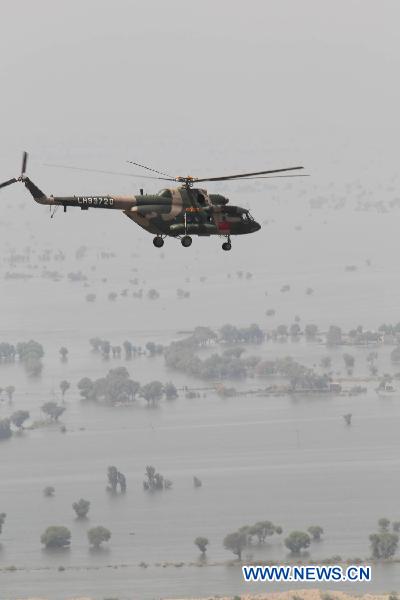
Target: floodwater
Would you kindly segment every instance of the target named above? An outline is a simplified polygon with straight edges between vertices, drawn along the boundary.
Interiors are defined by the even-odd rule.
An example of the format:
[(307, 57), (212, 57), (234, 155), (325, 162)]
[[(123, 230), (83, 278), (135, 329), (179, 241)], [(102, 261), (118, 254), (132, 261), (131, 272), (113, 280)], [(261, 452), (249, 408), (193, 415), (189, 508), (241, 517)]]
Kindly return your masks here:
[[(65, 263), (30, 261), (39, 265), (30, 281), (3, 280), (0, 300), (2, 341), (38, 340), (45, 348), (43, 375), (30, 380), (20, 364), (0, 365), (1, 386), (16, 385), (14, 404), (0, 403), (0, 418), (19, 408), (28, 408), (33, 419), (40, 418), (40, 405), (50, 399), (60, 400), (59, 381), (71, 380), (62, 421), (68, 432), (49, 427), (28, 431), (0, 443), (0, 509), (8, 514), (0, 545), (0, 566), (17, 570), (0, 570), (0, 599), (12, 599), (36, 595), (58, 600), (74, 595), (144, 600), (265, 590), (265, 586), (243, 585), (240, 569), (225, 562), (234, 557), (221, 545), (225, 535), (243, 525), (266, 519), (282, 526), (285, 532), (319, 523), (326, 531), (321, 542), (312, 544), (309, 555), (316, 559), (340, 555), (345, 558), (369, 557), (368, 537), (382, 515), (397, 521), (400, 516), (398, 505), (400, 457), (400, 398), (379, 399), (370, 384), (368, 394), (357, 397), (241, 397), (222, 399), (209, 390), (196, 399), (178, 398), (151, 409), (139, 401), (132, 407), (109, 408), (81, 402), (75, 385), (82, 376), (103, 377), (109, 368), (125, 365), (133, 378), (143, 383), (155, 379), (193, 387), (205, 386), (204, 382), (165, 369), (163, 357), (105, 360), (91, 351), (88, 340), (96, 334), (120, 345), (126, 338), (143, 347), (148, 340), (166, 344), (196, 325), (248, 324), (255, 321), (266, 329), (301, 318), (300, 325), (314, 321), (322, 330), (332, 324), (348, 328), (361, 324), (371, 328), (398, 320), (399, 285), (395, 252), (397, 227), (392, 214), (353, 213), (345, 220), (344, 211), (304, 212), (304, 204), (287, 221), (285, 205), (274, 205), (273, 220), (255, 237), (237, 241), (230, 255), (219, 250), (216, 240), (196, 240), (188, 251), (172, 241), (164, 250), (164, 258), (152, 247), (151, 238), (121, 219), (121, 236), (111, 244), (97, 215), (89, 231), (76, 216), (57, 215), (53, 223), (45, 221), (45, 213), (30, 206), (23, 215), (32, 225), (13, 228), (4, 242), (2, 273), (8, 272), (9, 245), (21, 250), (28, 243), (39, 252), (46, 247), (61, 247), (69, 257)], [(246, 348), (247, 353), (273, 357), (289, 355), (310, 366), (330, 353), (334, 371), (344, 373), (341, 348), (328, 351), (322, 344), (290, 341)], [(369, 591), (400, 589), (400, 565), (374, 566), (372, 584), (336, 584), (338, 590)], [(60, 552), (43, 551), (39, 535), (50, 524), (68, 525), (72, 533), (71, 549)], [(152, 464), (174, 483), (171, 490), (154, 494), (144, 493), (142, 483), (145, 465)], [(265, 547), (254, 546), (245, 552), (245, 558), (283, 560), (288, 556), (281, 537), (273, 536)], [(106, 468), (113, 463), (127, 476), (128, 490), (125, 496), (110, 496), (106, 491)], [(113, 531), (110, 543), (100, 552), (89, 551), (85, 530), (99, 523)], [(71, 505), (82, 496), (92, 501), (88, 521), (76, 521)], [(202, 564), (193, 541), (199, 535), (210, 538), (207, 564)], [(365, 376), (367, 348), (350, 349), (356, 358), (355, 376)], [(153, 301), (131, 297), (136, 288), (157, 288), (161, 298)], [(392, 347), (379, 348), (379, 372), (393, 371), (389, 356)], [(88, 277), (88, 286), (67, 281), (65, 274), (81, 269)], [(388, 232), (386, 245), (371, 244), (377, 222)], [(44, 265), (65, 275), (58, 283), (40, 277)], [(233, 384), (242, 389), (262, 386), (265, 381), (255, 379)], [(88, 258), (76, 260), (73, 253), (82, 243), (88, 246)], [(69, 362), (61, 363), (57, 351), (63, 344), (69, 348)], [(106, 298), (110, 290), (120, 293), (126, 287), (129, 294), (112, 302)], [(99, 260), (100, 249), (115, 250), (116, 259)], [(43, 498), (42, 489), (49, 484), (57, 489), (54, 498)], [(355, 250), (353, 224), (357, 221), (363, 232)], [(176, 288), (190, 290), (191, 299), (177, 300)], [(346, 427), (341, 415), (351, 411), (354, 425)], [(192, 487), (194, 474), (204, 482), (200, 489)], [(251, 271), (251, 279), (238, 278), (238, 270)], [(97, 293), (96, 303), (84, 301), (88, 292)], [(47, 233), (30, 240), (36, 226)], [(264, 315), (268, 307), (277, 310), (274, 318)], [(23, 263), (15, 268), (16, 272), (30, 272)], [(357, 265), (357, 271), (345, 271), (345, 265)], [(279, 291), (284, 284), (291, 284), (290, 292)], [(294, 230), (296, 222), (304, 224), (302, 231)], [(309, 297), (304, 291), (308, 286), (315, 290)], [(139, 286), (130, 281), (138, 276)]]

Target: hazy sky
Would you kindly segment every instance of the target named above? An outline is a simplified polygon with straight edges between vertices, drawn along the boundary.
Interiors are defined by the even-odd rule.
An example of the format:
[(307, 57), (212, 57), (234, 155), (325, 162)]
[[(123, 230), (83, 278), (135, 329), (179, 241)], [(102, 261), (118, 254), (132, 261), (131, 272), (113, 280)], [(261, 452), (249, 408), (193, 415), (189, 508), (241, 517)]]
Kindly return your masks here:
[(398, 31), (400, 8), (398, 1), (330, 0), (252, 0), (245, 2), (219, 1), (74, 1), (26, 0), (21, 3), (5, 0), (1, 1), (3, 27), (0, 48), (2, 134), (0, 144), (0, 168), (26, 146), (37, 160), (69, 157), (71, 162), (84, 162), (80, 155), (117, 164), (126, 158), (137, 159), (176, 172), (214, 172), (239, 167), (259, 167), (310, 159), (326, 164), (321, 152), (333, 152), (344, 144), (351, 145), (355, 155), (374, 147), (395, 149), (399, 132), (398, 122), (400, 41)]

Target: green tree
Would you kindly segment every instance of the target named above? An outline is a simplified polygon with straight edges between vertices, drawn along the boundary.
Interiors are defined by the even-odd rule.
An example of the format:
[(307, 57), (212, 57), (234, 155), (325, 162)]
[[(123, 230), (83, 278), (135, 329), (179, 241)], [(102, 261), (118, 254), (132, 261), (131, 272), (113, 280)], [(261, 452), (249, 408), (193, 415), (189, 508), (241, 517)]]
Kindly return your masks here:
[(2, 418), (4, 419), (0, 419), (0, 439), (6, 439), (10, 437), (11, 437), (12, 433), (10, 425), (10, 419), (6, 418)]
[(387, 532), (389, 529), (390, 524), (390, 520), (386, 518), (380, 518), (378, 521), (378, 526), (380, 531), (383, 532)]
[(14, 393), (15, 391), (15, 386), (11, 385), (10, 385), (5, 388), (5, 391), (7, 395), (9, 402), (12, 402)]
[(266, 520), (264, 521), (260, 521), (248, 528), (248, 533), (252, 536), (256, 536), (259, 544), (265, 543), (267, 537), (271, 536), (275, 533), (279, 534), (282, 532), (281, 528), (274, 525), (271, 521)]
[(325, 357), (322, 357), (320, 362), (320, 366), (325, 369), (329, 369), (331, 367), (332, 361), (331, 357), (327, 356), (323, 356)]
[(206, 553), (208, 544), (209, 544), (209, 540), (205, 537), (200, 536), (195, 538), (194, 543), (198, 548), (203, 555)]
[(305, 334), (306, 338), (311, 339), (315, 338), (318, 332), (318, 327), (314, 324), (307, 324), (305, 327)]
[(114, 466), (109, 466), (107, 473), (108, 482), (109, 484), (107, 489), (115, 494), (117, 491), (119, 485), (121, 493), (126, 493), (126, 479), (124, 475)]
[(333, 325), (331, 325), (327, 333), (326, 338), (326, 342), (328, 346), (338, 345), (342, 343), (342, 332), (340, 327)]
[(70, 387), (71, 384), (67, 381), (66, 380), (62, 380), (59, 385), (62, 395), (63, 400), (66, 392), (71, 388)]
[(247, 536), (245, 532), (241, 532), (237, 531), (226, 535), (223, 541), (223, 545), (226, 549), (230, 551), (237, 556), (240, 561), (242, 557), (242, 552), (245, 547), (247, 543)]
[(59, 353), (61, 357), (61, 359), (64, 363), (67, 360), (69, 351), (68, 350), (67, 348), (63, 346), (63, 347), (60, 348)]
[(12, 424), (20, 430), (24, 429), (23, 428), (23, 423), (29, 418), (30, 414), (28, 411), (24, 410), (18, 410), (11, 415), (10, 419)]
[(309, 547), (311, 540), (310, 536), (306, 533), (301, 531), (293, 531), (285, 538), (284, 542), (285, 546), (289, 549), (292, 554), (298, 554), (303, 550)]
[(323, 528), (321, 526), (317, 525), (310, 525), (312, 526), (308, 527), (307, 531), (311, 536), (312, 540), (316, 541), (320, 541), (321, 537), (321, 536), (324, 532)]
[(109, 541), (111, 537), (111, 533), (110, 530), (102, 526), (98, 526), (92, 528), (88, 530), (87, 534), (90, 545), (95, 548), (99, 548), (103, 542)]
[(78, 382), (77, 386), (80, 391), (80, 396), (86, 400), (90, 400), (95, 399), (94, 389), (94, 385), (92, 380), (88, 377), (84, 377)]
[(62, 526), (49, 526), (41, 536), (41, 543), (45, 545), (46, 548), (59, 548), (68, 547), (70, 544), (71, 534), (70, 530), (66, 527)]
[(16, 346), (16, 353), (18, 354), (20, 362), (24, 365), (29, 375), (33, 377), (40, 375), (42, 368), (41, 358), (44, 356), (44, 351), (42, 345), (32, 339), (28, 342), (19, 342)]
[(147, 294), (147, 298), (151, 300), (155, 300), (159, 298), (160, 296), (159, 292), (156, 289), (152, 288), (148, 290)]
[(168, 489), (172, 486), (172, 482), (156, 471), (155, 467), (151, 465), (147, 465), (145, 469), (145, 479), (143, 482), (143, 486), (144, 490), (149, 491), (155, 491), (159, 490)]
[(355, 361), (355, 357), (347, 353), (345, 353), (344, 355), (343, 353), (343, 357), (346, 369), (349, 375), (350, 374), (351, 374), (354, 367)]
[(148, 404), (151, 403), (154, 405), (161, 399), (163, 392), (163, 386), (161, 382), (157, 381), (153, 381), (148, 383), (141, 387), (139, 394), (146, 400)]
[(73, 503), (72, 506), (78, 518), (86, 518), (90, 508), (90, 501), (81, 498), (79, 501)]
[(369, 538), (371, 545), (372, 554), (373, 558), (378, 559), (388, 559), (392, 557), (396, 552), (399, 540), (399, 536), (395, 533), (391, 533), (387, 531), (384, 532), (376, 533), (370, 535)]
[(6, 517), (6, 513), (0, 513), (0, 535), (2, 532), (2, 528), (5, 522)]
[(297, 337), (301, 333), (301, 329), (298, 323), (296, 322), (297, 323), (293, 323), (290, 327), (290, 335), (293, 337)]
[(49, 402), (44, 403), (41, 407), (42, 412), (46, 414), (53, 422), (58, 421), (58, 418), (62, 415), (65, 410), (65, 407), (59, 406), (56, 402), (52, 401), (47, 401)]
[(282, 337), (286, 337), (288, 334), (288, 330), (286, 325), (282, 324), (276, 328), (276, 332), (277, 336)]
[(171, 382), (167, 382), (164, 386), (164, 392), (167, 399), (170, 400), (177, 398), (178, 394), (177, 389), (173, 383)]
[(346, 425), (350, 426), (352, 421), (352, 413), (347, 413), (343, 415), (343, 417), (345, 421)]

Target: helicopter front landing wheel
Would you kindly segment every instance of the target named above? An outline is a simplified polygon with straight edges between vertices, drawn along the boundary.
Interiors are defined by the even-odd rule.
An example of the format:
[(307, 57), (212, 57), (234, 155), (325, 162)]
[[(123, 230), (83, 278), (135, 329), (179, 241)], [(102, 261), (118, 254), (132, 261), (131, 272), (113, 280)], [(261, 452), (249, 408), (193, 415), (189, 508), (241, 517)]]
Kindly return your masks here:
[(188, 235), (186, 235), (181, 238), (181, 243), (183, 247), (187, 247), (191, 246), (192, 242), (192, 238)]
[(163, 247), (164, 243), (163, 237), (157, 236), (153, 238), (153, 243), (155, 247), (159, 248)]
[(232, 247), (230, 238), (228, 235), (227, 240), (227, 241), (222, 244), (222, 248), (224, 251), (228, 251), (231, 250), (231, 246)]

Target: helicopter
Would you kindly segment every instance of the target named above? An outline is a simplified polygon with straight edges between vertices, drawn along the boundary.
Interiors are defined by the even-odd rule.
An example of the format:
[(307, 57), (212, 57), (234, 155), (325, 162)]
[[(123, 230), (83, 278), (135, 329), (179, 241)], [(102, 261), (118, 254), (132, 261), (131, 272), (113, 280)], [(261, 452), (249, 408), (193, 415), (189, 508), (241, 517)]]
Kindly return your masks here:
[(26, 174), (28, 158), (28, 153), (23, 151), (21, 171), (19, 176), (0, 183), (0, 189), (17, 182), (22, 182), (38, 204), (53, 206), (55, 211), (61, 205), (65, 213), (68, 207), (75, 207), (85, 210), (93, 208), (120, 210), (133, 221), (154, 236), (153, 245), (160, 249), (164, 244), (166, 237), (179, 238), (183, 247), (191, 247), (193, 235), (202, 236), (219, 236), (223, 238), (222, 250), (229, 251), (232, 247), (231, 236), (249, 234), (260, 230), (261, 226), (252, 216), (249, 210), (228, 204), (230, 199), (220, 194), (209, 193), (204, 189), (196, 186), (201, 183), (242, 180), (267, 179), (274, 177), (286, 177), (307, 176), (296, 174), (281, 174), (291, 171), (302, 170), (302, 166), (284, 168), (223, 176), (201, 178), (189, 176), (172, 176), (166, 173), (132, 161), (128, 163), (155, 173), (151, 176), (66, 166), (60, 165), (46, 165), (58, 167), (126, 176), (160, 180), (177, 183), (180, 187), (167, 187), (155, 194), (144, 194), (141, 188), (139, 195), (123, 196), (106, 194), (102, 195), (47, 196)]

